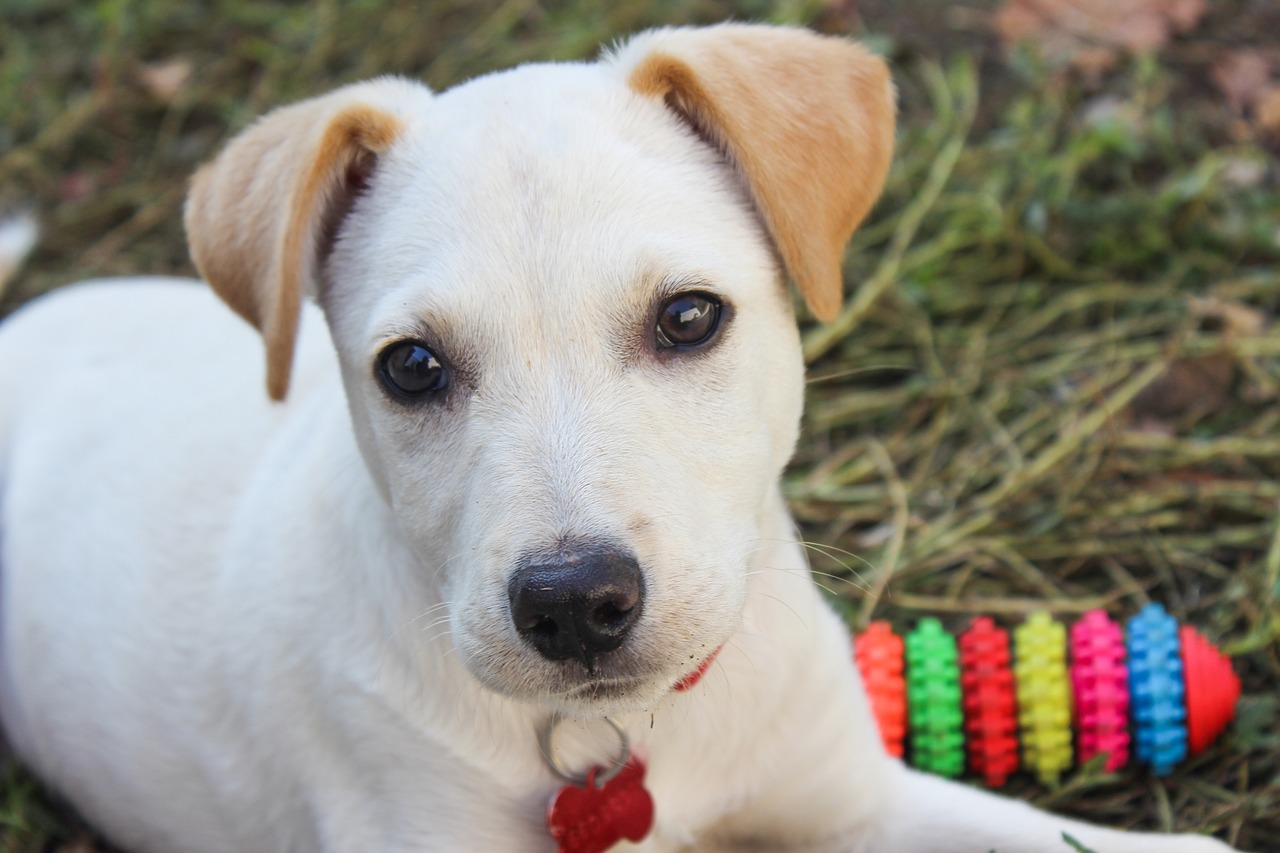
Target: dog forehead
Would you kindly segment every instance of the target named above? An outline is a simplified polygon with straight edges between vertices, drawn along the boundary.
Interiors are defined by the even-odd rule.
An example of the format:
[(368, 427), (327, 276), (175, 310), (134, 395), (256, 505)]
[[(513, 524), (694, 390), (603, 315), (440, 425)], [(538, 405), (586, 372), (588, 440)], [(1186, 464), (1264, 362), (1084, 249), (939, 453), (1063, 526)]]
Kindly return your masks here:
[(613, 67), (596, 63), (543, 63), (527, 65), (483, 75), (437, 95), (424, 118), (422, 140), (429, 146), (439, 146), (436, 152), (447, 155), (451, 149), (467, 158), (482, 156), (487, 152), (500, 152), (507, 157), (515, 150), (525, 150), (530, 156), (559, 157), (584, 144), (604, 154), (624, 141), (635, 148), (668, 160), (697, 151), (688, 144), (693, 137), (659, 100), (636, 93)]
[(395, 160), (401, 172), (397, 180), (422, 200), (423, 225), (456, 244), (459, 232), (518, 244), (520, 248), (571, 231), (588, 237), (604, 229), (582, 229), (583, 224), (619, 215), (639, 224), (646, 219), (701, 218), (730, 203), (747, 207), (743, 190), (718, 153), (699, 140), (658, 101), (636, 94), (606, 66), (583, 64), (530, 65), (483, 77), (446, 92), (437, 99), (416, 132), (408, 135)]
[(662, 281), (675, 278), (732, 282), (774, 277), (774, 264), (765, 235), (735, 174), (716, 151), (697, 138), (659, 102), (635, 94), (607, 68), (584, 64), (531, 65), (481, 78), (442, 94), (385, 159), (373, 203), (346, 244), (365, 256), (346, 265), (360, 276), (377, 269), (380, 315), (432, 307), (493, 319), (495, 305), (505, 315), (545, 310), (564, 318), (595, 303), (598, 308), (621, 299), (642, 300)]

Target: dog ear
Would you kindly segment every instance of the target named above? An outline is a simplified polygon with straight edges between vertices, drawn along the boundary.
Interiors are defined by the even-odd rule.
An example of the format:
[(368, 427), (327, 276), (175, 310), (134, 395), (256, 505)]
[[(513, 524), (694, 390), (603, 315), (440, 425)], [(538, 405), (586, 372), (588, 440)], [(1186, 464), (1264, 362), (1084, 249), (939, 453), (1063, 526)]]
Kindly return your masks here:
[(611, 60), (625, 75), (630, 88), (643, 95), (662, 99), (703, 138), (723, 152), (742, 175), (782, 259), (813, 314), (824, 322), (835, 318), (842, 303), (841, 263), (846, 242), (880, 193), (891, 159), (895, 127), (895, 96), (886, 63), (855, 43), (796, 29), (755, 25), (728, 24), (702, 29), (661, 29), (640, 34), (616, 51)]
[(379, 158), (401, 134), (404, 123), (397, 113), (408, 104), (431, 95), (424, 87), (406, 80), (384, 79), (349, 86), (269, 113), (232, 140), (214, 160), (194, 175), (184, 217), (190, 250), (197, 269), (223, 300), (263, 334), (266, 350), (268, 393), (273, 400), (283, 400), (288, 388), (303, 295), (316, 295), (316, 277), (333, 244), (342, 221), (369, 180)]

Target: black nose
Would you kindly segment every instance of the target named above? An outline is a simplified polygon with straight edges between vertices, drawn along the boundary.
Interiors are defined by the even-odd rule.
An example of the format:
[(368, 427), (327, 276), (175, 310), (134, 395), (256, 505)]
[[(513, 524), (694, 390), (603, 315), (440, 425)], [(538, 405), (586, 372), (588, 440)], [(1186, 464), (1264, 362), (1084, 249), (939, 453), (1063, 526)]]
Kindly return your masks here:
[(512, 618), (519, 634), (548, 660), (578, 659), (593, 673), (596, 657), (619, 647), (640, 615), (643, 601), (643, 580), (638, 563), (632, 555), (601, 547), (577, 546), (527, 558), (512, 576), (508, 588)]

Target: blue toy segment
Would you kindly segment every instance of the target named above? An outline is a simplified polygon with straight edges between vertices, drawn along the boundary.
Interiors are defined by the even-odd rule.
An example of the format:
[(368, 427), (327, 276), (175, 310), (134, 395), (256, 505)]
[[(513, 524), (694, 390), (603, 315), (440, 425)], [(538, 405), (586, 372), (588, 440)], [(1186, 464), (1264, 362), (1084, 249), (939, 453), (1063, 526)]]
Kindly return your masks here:
[(1152, 602), (1127, 622), (1130, 691), (1134, 724), (1135, 753), (1138, 760), (1148, 764), (1156, 775), (1165, 776), (1186, 757), (1188, 745), (1184, 678), (1177, 621), (1159, 605)]

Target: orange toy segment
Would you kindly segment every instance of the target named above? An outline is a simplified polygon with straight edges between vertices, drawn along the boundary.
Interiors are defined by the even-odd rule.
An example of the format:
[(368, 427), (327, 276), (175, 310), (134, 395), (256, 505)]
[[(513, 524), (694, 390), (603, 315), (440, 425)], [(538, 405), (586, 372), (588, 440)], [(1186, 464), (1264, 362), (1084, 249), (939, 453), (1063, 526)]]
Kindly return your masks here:
[(872, 621), (867, 630), (855, 640), (855, 661), (860, 671), (885, 748), (892, 755), (901, 759), (906, 732), (906, 692), (904, 674), (904, 644), (902, 638), (894, 633), (888, 621)]
[(1185, 685), (1189, 753), (1193, 755), (1200, 753), (1218, 737), (1234, 717), (1236, 704), (1241, 692), (1240, 681), (1229, 660), (1219, 650), (1192, 627), (1183, 625), (1180, 629), (1180, 636)]

